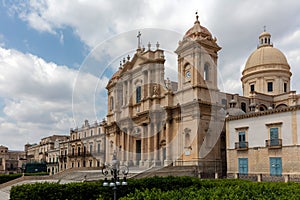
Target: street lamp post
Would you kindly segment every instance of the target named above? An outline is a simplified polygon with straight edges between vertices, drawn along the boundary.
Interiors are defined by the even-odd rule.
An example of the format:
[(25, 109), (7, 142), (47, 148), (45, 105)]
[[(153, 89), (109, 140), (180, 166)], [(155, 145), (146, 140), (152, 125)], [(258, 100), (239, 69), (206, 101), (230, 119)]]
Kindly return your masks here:
[[(111, 164), (105, 164), (105, 165), (102, 169), (102, 173), (105, 177), (103, 184), (103, 186), (111, 186), (114, 192), (114, 200), (117, 200), (117, 186), (123, 186), (127, 185), (126, 177), (129, 171), (129, 168), (125, 165), (120, 166), (119, 162), (116, 157), (116, 152), (114, 152)], [(109, 173), (110, 172), (112, 177), (110, 183), (108, 183), (107, 176)], [(120, 182), (120, 177), (119, 179), (120, 171), (123, 176), (123, 179), (121, 183)]]

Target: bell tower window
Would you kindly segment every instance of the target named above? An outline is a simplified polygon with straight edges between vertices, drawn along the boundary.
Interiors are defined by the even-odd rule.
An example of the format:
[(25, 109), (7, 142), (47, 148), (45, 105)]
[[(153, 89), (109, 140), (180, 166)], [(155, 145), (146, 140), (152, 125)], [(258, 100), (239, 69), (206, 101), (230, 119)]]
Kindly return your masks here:
[(207, 62), (204, 67), (204, 80), (209, 80), (210, 76), (209, 78), (209, 65)]
[(255, 91), (255, 86), (256, 85), (252, 84), (250, 86), (250, 91), (253, 92)]
[(284, 92), (287, 92), (287, 83), (284, 83)]
[(114, 101), (113, 97), (110, 97), (110, 110), (113, 110), (114, 108)]

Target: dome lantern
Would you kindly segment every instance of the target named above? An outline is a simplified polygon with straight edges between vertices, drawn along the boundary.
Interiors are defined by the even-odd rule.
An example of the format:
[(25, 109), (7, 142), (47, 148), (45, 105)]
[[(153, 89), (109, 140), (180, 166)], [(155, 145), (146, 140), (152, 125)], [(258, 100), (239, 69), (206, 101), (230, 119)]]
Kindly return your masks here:
[(264, 31), (260, 34), (259, 39), (259, 43), (258, 48), (262, 47), (263, 46), (269, 46), (273, 47), (273, 44), (271, 42), (271, 35), (270, 33), (266, 31), (266, 26), (264, 26)]

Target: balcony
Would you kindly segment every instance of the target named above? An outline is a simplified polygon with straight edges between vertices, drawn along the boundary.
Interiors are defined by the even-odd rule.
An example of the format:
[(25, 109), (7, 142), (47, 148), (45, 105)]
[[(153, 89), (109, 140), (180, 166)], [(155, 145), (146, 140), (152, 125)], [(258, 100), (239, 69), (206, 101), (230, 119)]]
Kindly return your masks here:
[(73, 153), (75, 154), (70, 153), (69, 152), (68, 157), (86, 157), (91, 156), (91, 153), (87, 152), (81, 152), (77, 153)]
[(282, 139), (273, 139), (269, 140), (266, 140), (266, 147), (270, 148), (268, 149), (277, 148), (282, 148)]
[(235, 149), (240, 150), (248, 150), (248, 142), (236, 142), (235, 145)]
[(65, 155), (60, 155), (59, 157), (59, 161), (62, 162), (67, 162), (67, 156)]

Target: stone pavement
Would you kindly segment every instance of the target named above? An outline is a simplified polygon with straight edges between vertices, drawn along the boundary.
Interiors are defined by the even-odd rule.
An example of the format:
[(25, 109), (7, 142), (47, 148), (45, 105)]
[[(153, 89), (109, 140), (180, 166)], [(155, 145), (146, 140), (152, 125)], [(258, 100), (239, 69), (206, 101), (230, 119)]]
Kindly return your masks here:
[(0, 191), (0, 200), (9, 200), (9, 191), (8, 193), (1, 190)]

